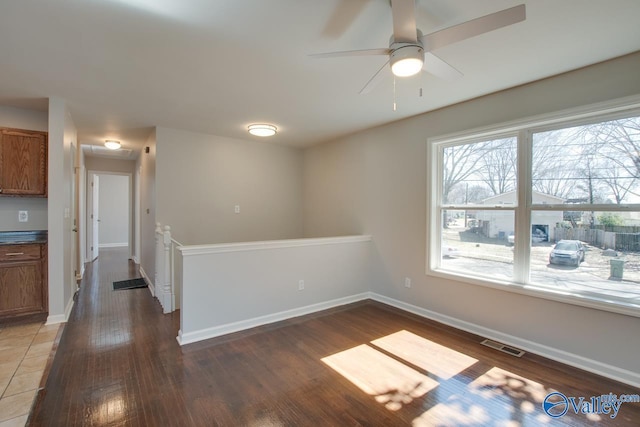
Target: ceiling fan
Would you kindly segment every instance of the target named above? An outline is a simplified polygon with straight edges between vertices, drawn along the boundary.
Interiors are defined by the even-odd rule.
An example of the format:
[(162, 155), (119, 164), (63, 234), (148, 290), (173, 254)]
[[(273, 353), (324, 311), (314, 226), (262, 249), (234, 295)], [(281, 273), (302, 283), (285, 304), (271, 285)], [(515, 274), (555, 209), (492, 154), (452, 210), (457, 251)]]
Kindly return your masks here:
[(377, 55), (386, 55), (390, 58), (373, 76), (358, 93), (363, 94), (369, 93), (377, 84), (383, 75), (383, 71), (390, 62), (392, 71), (395, 76), (402, 77), (414, 75), (423, 70), (443, 79), (454, 80), (461, 77), (462, 73), (434, 54), (433, 51), (445, 46), (488, 32), (526, 20), (526, 8), (523, 4), (481, 17), (431, 33), (424, 35), (416, 27), (416, 0), (391, 0), (391, 4), (393, 20), (393, 34), (390, 38), (389, 47), (372, 49), (345, 51), (316, 54), (310, 56), (317, 58), (324, 58), (350, 56)]

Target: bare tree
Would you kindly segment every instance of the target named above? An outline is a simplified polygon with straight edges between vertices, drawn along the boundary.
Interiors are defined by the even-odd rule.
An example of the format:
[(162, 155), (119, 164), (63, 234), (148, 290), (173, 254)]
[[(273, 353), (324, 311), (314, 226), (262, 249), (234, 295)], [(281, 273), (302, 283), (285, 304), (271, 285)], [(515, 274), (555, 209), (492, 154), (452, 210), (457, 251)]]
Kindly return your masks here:
[(458, 184), (464, 181), (476, 173), (483, 149), (482, 145), (473, 143), (443, 148), (443, 190), (442, 199), (443, 203), (451, 203), (450, 194), (453, 188)]
[(640, 176), (640, 117), (635, 117), (598, 123), (580, 127), (576, 133), (581, 137), (586, 151), (595, 158), (598, 163), (593, 169), (592, 177), (597, 179), (599, 183), (605, 185), (609, 193), (617, 204), (621, 204), (630, 195), (639, 195), (636, 190)]
[(499, 195), (516, 189), (517, 176), (517, 141), (515, 137), (503, 139), (487, 141), (482, 144), (484, 152), (481, 158), (479, 174), (480, 172), (483, 182), (488, 186), (492, 193), (491, 195)]
[(533, 138), (532, 175), (532, 181), (533, 189), (538, 192), (566, 199), (571, 198), (574, 190), (574, 180), (575, 172), (569, 166), (566, 144), (563, 135), (561, 131), (551, 131), (547, 132), (536, 133)]
[(468, 183), (461, 183), (453, 188), (449, 194), (449, 202), (456, 204), (471, 204), (478, 203), (485, 199), (489, 198), (493, 195), (492, 191), (484, 185), (480, 184)]
[(625, 171), (622, 171), (618, 168), (608, 168), (603, 170), (600, 179), (609, 189), (614, 198), (615, 204), (620, 204), (631, 194), (637, 195), (637, 193), (630, 191), (637, 186), (636, 177), (625, 177)]
[(627, 118), (605, 122), (588, 126), (588, 130), (599, 143), (608, 149), (604, 155), (616, 164), (625, 169), (631, 177), (640, 178), (640, 117)]

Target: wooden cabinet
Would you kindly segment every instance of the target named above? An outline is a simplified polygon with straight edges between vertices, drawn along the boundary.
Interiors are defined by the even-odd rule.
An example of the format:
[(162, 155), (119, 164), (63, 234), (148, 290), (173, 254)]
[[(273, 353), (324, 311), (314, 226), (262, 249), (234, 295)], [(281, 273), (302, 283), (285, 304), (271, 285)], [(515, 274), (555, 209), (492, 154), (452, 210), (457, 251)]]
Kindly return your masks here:
[(46, 244), (25, 244), (23, 245), (6, 245), (0, 246), (0, 318), (4, 318), (35, 314), (48, 313), (47, 258), (47, 249)]
[(4, 128), (0, 128), (0, 196), (16, 196), (47, 197), (47, 133), (43, 132)]

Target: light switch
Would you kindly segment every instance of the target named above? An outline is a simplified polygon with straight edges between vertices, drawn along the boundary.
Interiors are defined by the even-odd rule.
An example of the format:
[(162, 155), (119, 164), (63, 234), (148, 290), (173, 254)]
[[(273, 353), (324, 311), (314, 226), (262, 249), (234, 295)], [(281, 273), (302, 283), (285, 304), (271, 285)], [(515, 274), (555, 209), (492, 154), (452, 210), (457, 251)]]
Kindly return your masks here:
[(28, 222), (28, 211), (19, 211), (18, 220), (20, 222)]
[(235, 213), (238, 214), (240, 213), (240, 205), (235, 205), (234, 210)]

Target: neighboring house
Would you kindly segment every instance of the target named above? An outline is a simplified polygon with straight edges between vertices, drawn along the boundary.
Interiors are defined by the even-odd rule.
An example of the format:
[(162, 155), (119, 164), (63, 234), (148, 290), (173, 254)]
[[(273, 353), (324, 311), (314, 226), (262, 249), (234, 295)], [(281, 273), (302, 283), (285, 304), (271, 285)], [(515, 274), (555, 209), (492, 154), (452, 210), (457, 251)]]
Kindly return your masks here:
[[(477, 212), (476, 217), (479, 221), (478, 226), (482, 228), (483, 235), (492, 238), (506, 239), (509, 234), (513, 232), (514, 228), (514, 212), (511, 210), (481, 210)], [(532, 234), (541, 236), (543, 241), (554, 241), (554, 229), (557, 223), (563, 222), (563, 213), (558, 211), (534, 211), (532, 215)], [(516, 202), (516, 191), (511, 191), (482, 200), (481, 204), (489, 206), (514, 206)], [(565, 199), (535, 191), (534, 190), (532, 196), (534, 204), (562, 204)]]

